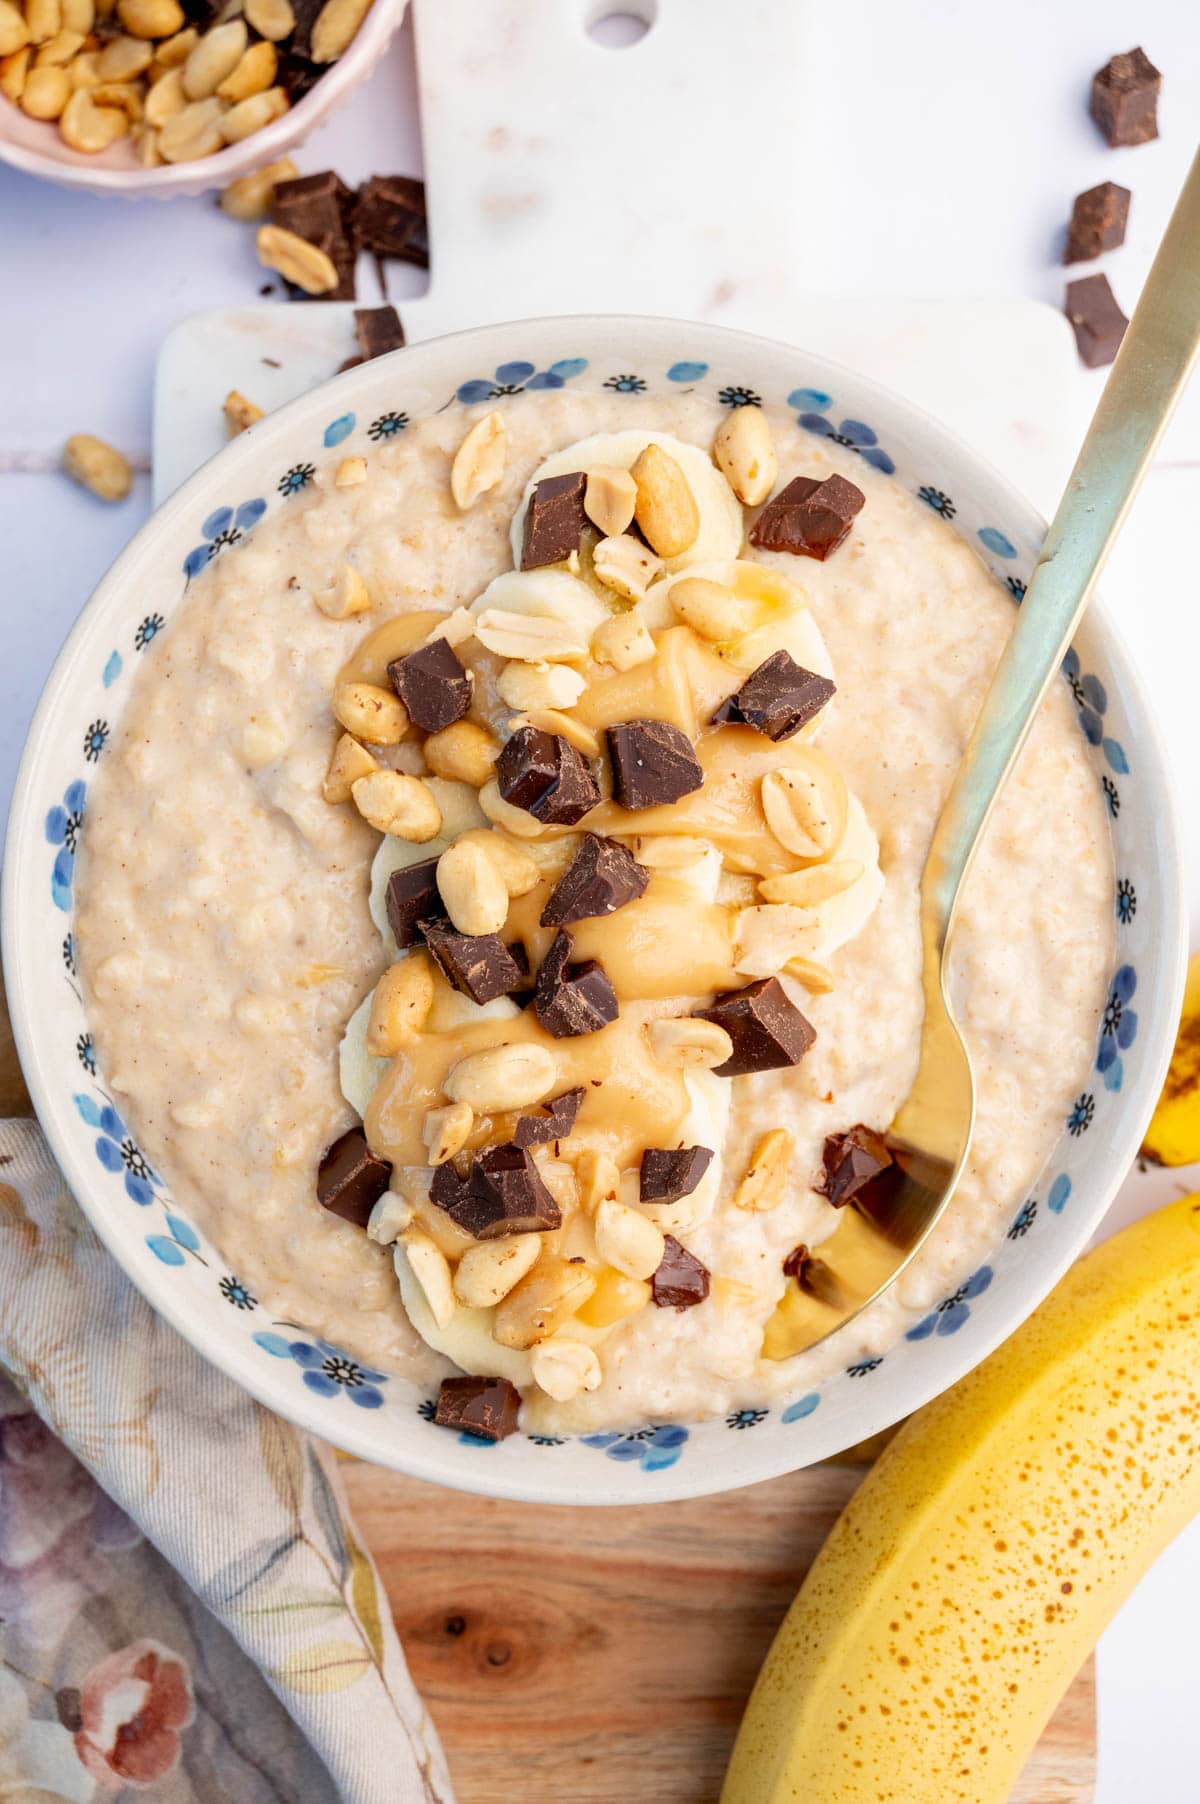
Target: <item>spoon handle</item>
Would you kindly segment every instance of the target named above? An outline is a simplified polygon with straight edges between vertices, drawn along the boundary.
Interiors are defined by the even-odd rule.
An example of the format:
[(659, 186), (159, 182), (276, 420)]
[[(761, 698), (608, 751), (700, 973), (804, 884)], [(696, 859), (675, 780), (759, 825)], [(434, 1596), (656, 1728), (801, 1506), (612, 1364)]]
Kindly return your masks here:
[(983, 703), (963, 759), (936, 828), (922, 883), (922, 912), (926, 951), (940, 962), (960, 888), (996, 798), (1010, 772), (1086, 608), (1097, 578), (1200, 352), (1200, 153), (1196, 155), (1044, 544), (1009, 641)]

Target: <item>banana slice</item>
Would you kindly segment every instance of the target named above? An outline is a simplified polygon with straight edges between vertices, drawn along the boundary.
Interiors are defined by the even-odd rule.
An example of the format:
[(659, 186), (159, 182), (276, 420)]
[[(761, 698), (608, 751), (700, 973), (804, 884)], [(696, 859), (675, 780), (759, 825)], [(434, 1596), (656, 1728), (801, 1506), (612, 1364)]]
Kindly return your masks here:
[(575, 629), (579, 642), (586, 648), (597, 628), (610, 618), (613, 610), (587, 583), (563, 569), (552, 567), (528, 571), (512, 570), (494, 578), (470, 606), (469, 612), (475, 616), (489, 610), (555, 619)]
[(700, 513), (700, 528), (694, 544), (679, 557), (665, 561), (667, 570), (674, 572), (716, 560), (735, 560), (742, 546), (744, 526), (742, 509), (723, 475), (714, 466), (707, 452), (669, 434), (632, 429), (626, 431), (592, 435), (550, 456), (539, 465), (528, 482), (512, 525), (513, 562), (520, 565), (526, 509), (534, 486), (543, 478), (604, 465), (628, 470), (649, 443), (658, 444), (681, 466)]
[(457, 1307), (449, 1324), (439, 1329), (409, 1262), (402, 1242), (394, 1247), (394, 1262), (404, 1307), (415, 1329), (431, 1347), (444, 1355), (463, 1371), (475, 1375), (505, 1377), (520, 1388), (526, 1388), (532, 1384), (530, 1354), (502, 1346), (493, 1338), (492, 1329), (495, 1310)]
[(369, 910), (390, 959), (398, 957), (398, 949), (387, 918), (386, 899), (388, 879), (395, 870), (438, 857), (463, 833), (473, 828), (487, 828), (490, 824), (479, 805), (477, 791), (469, 784), (429, 776), (425, 781), (434, 794), (442, 814), (442, 831), (436, 839), (420, 843), (408, 842), (391, 835), (383, 836), (372, 863)]
[(821, 960), (858, 935), (878, 905), (884, 889), (884, 879), (879, 863), (879, 841), (860, 802), (852, 793), (849, 803), (846, 830), (828, 862), (852, 861), (863, 865), (862, 874), (846, 889), (820, 902), (813, 911), (817, 918), (815, 958)]
[(376, 1086), (389, 1068), (389, 1060), (372, 1057), (366, 1052), (366, 1036), (373, 995), (371, 990), (348, 1021), (339, 1049), (339, 1080), (343, 1096), (360, 1117), (364, 1117), (368, 1104)]
[[(755, 623), (749, 632), (722, 648), (722, 655), (735, 669), (749, 673), (778, 650), (786, 650), (801, 667), (832, 679), (833, 663), (804, 591), (778, 571), (748, 560), (736, 559), (693, 565), (686, 572), (686, 577), (710, 580), (732, 590), (742, 600), (751, 604)], [(669, 576), (653, 584), (636, 611), (651, 632), (659, 632), (676, 623), (669, 593), (678, 576)], [(811, 737), (827, 712), (823, 712), (801, 732), (803, 737)]]

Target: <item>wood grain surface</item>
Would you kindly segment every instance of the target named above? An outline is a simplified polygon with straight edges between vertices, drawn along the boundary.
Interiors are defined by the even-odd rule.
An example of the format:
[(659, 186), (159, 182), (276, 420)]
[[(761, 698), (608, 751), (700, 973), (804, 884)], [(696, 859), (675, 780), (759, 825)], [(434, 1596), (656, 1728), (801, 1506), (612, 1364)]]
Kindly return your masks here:
[[(639, 1508), (581, 1510), (523, 1506), (451, 1492), (358, 1462), (348, 1462), (343, 1475), (366, 1542), (377, 1559), (413, 1676), (439, 1726), (462, 1804), (714, 1804), (741, 1710), (776, 1627), (835, 1518), (867, 1470), (864, 1465), (830, 1464), (714, 1498)], [(1091, 1804), (1095, 1778), (1095, 1690), (1090, 1661), (1063, 1700), (1013, 1796), (1012, 1804)], [(0, 1117), (28, 1112), (29, 1102), (15, 1054), (0, 971)]]

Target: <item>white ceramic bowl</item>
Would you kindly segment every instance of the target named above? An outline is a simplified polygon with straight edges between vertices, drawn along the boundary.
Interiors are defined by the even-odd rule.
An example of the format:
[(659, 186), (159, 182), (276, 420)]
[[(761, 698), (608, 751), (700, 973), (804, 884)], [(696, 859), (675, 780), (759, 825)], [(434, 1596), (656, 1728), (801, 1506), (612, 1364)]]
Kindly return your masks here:
[(894, 1422), (958, 1379), (1027, 1316), (1090, 1238), (1135, 1154), (1163, 1077), (1178, 1014), (1184, 967), (1184, 912), (1170, 790), (1152, 709), (1115, 634), (1094, 609), (1064, 669), (1110, 810), (1119, 948), (1111, 986), (1121, 1002), (1040, 1179), (970, 1280), (880, 1358), (853, 1365), (781, 1407), (697, 1424), (655, 1423), (636, 1433), (547, 1442), (514, 1437), (495, 1448), (432, 1426), (429, 1395), (398, 1377), (364, 1371), (295, 1324), (271, 1322), (209, 1243), (173, 1209), (166, 1184), (144, 1170), (95, 1066), (71, 943), (74, 863), (90, 776), (162, 623), (181, 603), (188, 578), (214, 555), (237, 556), (236, 542), (308, 484), (316, 470), (441, 408), (455, 395), (474, 402), (523, 388), (703, 389), (731, 406), (762, 397), (790, 406), (800, 430), (836, 436), (939, 510), (1019, 598), (1045, 523), (988, 465), (915, 408), (850, 372), (788, 346), (715, 328), (650, 319), (572, 318), (500, 325), (419, 345), (345, 373), (238, 437), (158, 510), (100, 584), (55, 665), (30, 732), (10, 821), (4, 872), (5, 965), (19, 1050), (39, 1117), (73, 1190), (116, 1257), (157, 1308), (190, 1342), (268, 1405), (361, 1456), (455, 1486), (534, 1501), (613, 1503), (683, 1497), (743, 1485), (826, 1457)]
[(283, 117), (249, 137), (204, 159), (146, 169), (137, 162), (129, 136), (106, 151), (92, 156), (74, 151), (64, 142), (55, 123), (34, 120), (0, 95), (0, 159), (27, 173), (69, 187), (127, 198), (194, 196), (218, 188), (296, 149), (373, 71), (403, 19), (408, 0), (375, 0), (349, 48)]

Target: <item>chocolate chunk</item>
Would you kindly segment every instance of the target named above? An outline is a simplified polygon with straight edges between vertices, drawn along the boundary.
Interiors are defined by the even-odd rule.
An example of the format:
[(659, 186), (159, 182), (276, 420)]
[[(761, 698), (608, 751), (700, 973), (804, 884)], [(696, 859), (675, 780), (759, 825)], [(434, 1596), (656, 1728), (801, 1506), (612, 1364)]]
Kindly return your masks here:
[(351, 229), (356, 245), (381, 257), (398, 259), (422, 268), (429, 268), (429, 255), (424, 183), (414, 178), (393, 175), (371, 177), (359, 190), (351, 215)]
[(783, 1260), (783, 1273), (795, 1278), (800, 1289), (815, 1300), (837, 1307), (845, 1307), (845, 1298), (843, 1288), (834, 1271), (824, 1260), (812, 1254), (807, 1246), (801, 1242)]
[(660, 1307), (673, 1307), (680, 1310), (700, 1304), (709, 1295), (710, 1277), (708, 1269), (673, 1236), (668, 1234), (665, 1238), (663, 1259), (651, 1280), (653, 1302)]
[(714, 723), (739, 722), (753, 727), (776, 742), (790, 738), (819, 713), (835, 692), (835, 685), (831, 680), (800, 667), (786, 650), (781, 649), (769, 657), (750, 674), (737, 692), (726, 700), (712, 717)]
[(703, 772), (689, 739), (678, 727), (663, 721), (642, 719), (608, 726), (606, 736), (613, 769), (615, 799), (627, 809), (636, 810), (672, 803), (702, 787)]
[(1139, 46), (1132, 51), (1115, 55), (1092, 79), (1090, 111), (1110, 147), (1134, 146), (1158, 137), (1156, 110), (1162, 76)]
[(1098, 273), (1067, 284), (1064, 310), (1074, 332), (1079, 356), (1088, 368), (1102, 367), (1113, 363), (1129, 322), (1117, 303), (1106, 276)]
[(448, 1427), (488, 1442), (498, 1442), (517, 1431), (521, 1399), (519, 1391), (509, 1380), (496, 1377), (456, 1376), (441, 1380), (434, 1420), (437, 1425)]
[(744, 988), (719, 994), (708, 1009), (694, 1011), (698, 1017), (714, 1022), (729, 1032), (733, 1045), (732, 1056), (716, 1070), (716, 1074), (728, 1077), (797, 1065), (816, 1040), (815, 1030), (792, 1002), (776, 977), (762, 979)]
[(548, 899), (540, 918), (541, 926), (563, 925), (582, 919), (608, 916), (645, 893), (650, 876), (622, 843), (588, 834)]
[(469, 1177), (460, 1173), (454, 1161), (450, 1159), (434, 1169), (430, 1185), (430, 1198), (433, 1203), (450, 1214), (465, 1203), (469, 1187)]
[(355, 331), (361, 354), (360, 362), (382, 356), (405, 345), (405, 335), (398, 314), (393, 306), (386, 305), (373, 308), (355, 310)]
[(714, 1156), (711, 1149), (701, 1146), (694, 1146), (676, 1149), (646, 1148), (643, 1154), (640, 1171), (640, 1200), (644, 1203), (672, 1203), (694, 1192), (703, 1178)]
[(527, 976), (510, 950), (496, 933), (471, 936), (458, 933), (448, 922), (426, 919), (419, 924), (430, 952), (452, 987), (479, 1004), (486, 1004), (521, 987)]
[(440, 731), (464, 717), (471, 704), (471, 688), (465, 669), (446, 639), (440, 636), (407, 656), (393, 661), (387, 666), (390, 680), (414, 724), (429, 734)]
[(811, 1262), (810, 1248), (804, 1243), (799, 1243), (785, 1257), (782, 1263), (782, 1268), (785, 1274), (800, 1279), (805, 1269)]
[(437, 858), (432, 858), (413, 865), (399, 868), (390, 874), (386, 892), (386, 906), (387, 918), (398, 947), (403, 950), (419, 944), (422, 938), (421, 922), (436, 923), (447, 918), (436, 880)]
[(347, 230), (347, 215), (353, 197), (352, 192), (331, 169), (313, 175), (297, 177), (277, 183), (272, 191), (271, 212), (273, 222), (327, 253), (338, 271), (339, 281), (335, 289), (318, 297), (310, 296), (288, 283), (294, 298), (333, 300), (349, 300), (355, 297), (355, 252)]
[(559, 1208), (543, 1181), (527, 1150), (516, 1143), (508, 1143), (485, 1150), (473, 1161), (465, 1179), (450, 1161), (436, 1168), (430, 1187), (430, 1200), (445, 1211), (456, 1225), (476, 1239), (496, 1238), (507, 1234), (554, 1230), (562, 1224)]
[(534, 486), (525, 515), (521, 570), (538, 568), (564, 560), (580, 547), (583, 533), (589, 523), (584, 506), (587, 478), (585, 472), (573, 472), (543, 479)]
[(841, 1208), (855, 1198), (875, 1179), (893, 1164), (892, 1157), (882, 1136), (862, 1123), (843, 1132), (826, 1136), (823, 1149), (823, 1171), (813, 1185), (814, 1190), (826, 1197), (833, 1207)]
[(866, 500), (862, 490), (838, 474), (820, 481), (798, 476), (765, 505), (749, 532), (749, 542), (756, 547), (826, 560), (844, 541)]
[(616, 1019), (619, 1013), (618, 1001), (610, 978), (595, 958), (576, 964), (569, 963), (572, 940), (565, 931), (559, 930), (539, 969), (532, 1006), (542, 1027), (555, 1037), (573, 1037), (598, 1031)]
[(1112, 182), (1105, 182), (1078, 195), (1074, 202), (1063, 259), (1064, 264), (1093, 260), (1105, 252), (1119, 248), (1125, 239), (1131, 191)]
[(563, 737), (528, 726), (519, 728), (505, 744), (495, 765), (498, 787), (504, 800), (550, 824), (574, 825), (602, 800), (599, 789), (582, 755)]
[(316, 64), (306, 55), (294, 49), (284, 49), (280, 46), (281, 53), (278, 60), (276, 74), (276, 85), (281, 86), (293, 104), (306, 95), (326, 71), (328, 65)]
[(289, 48), (300, 53), (307, 59), (311, 51), (311, 35), (313, 27), (322, 9), (322, 0), (292, 0), (292, 10), (295, 23), (293, 31), (288, 41)]
[(582, 1086), (560, 1094), (541, 1105), (539, 1112), (520, 1115), (514, 1133), (514, 1143), (520, 1147), (551, 1143), (569, 1136), (572, 1130), (585, 1094)]
[(328, 1147), (322, 1155), (317, 1175), (317, 1198), (322, 1206), (354, 1225), (365, 1228), (375, 1202), (389, 1188), (393, 1166), (371, 1154), (362, 1126), (354, 1126)]

